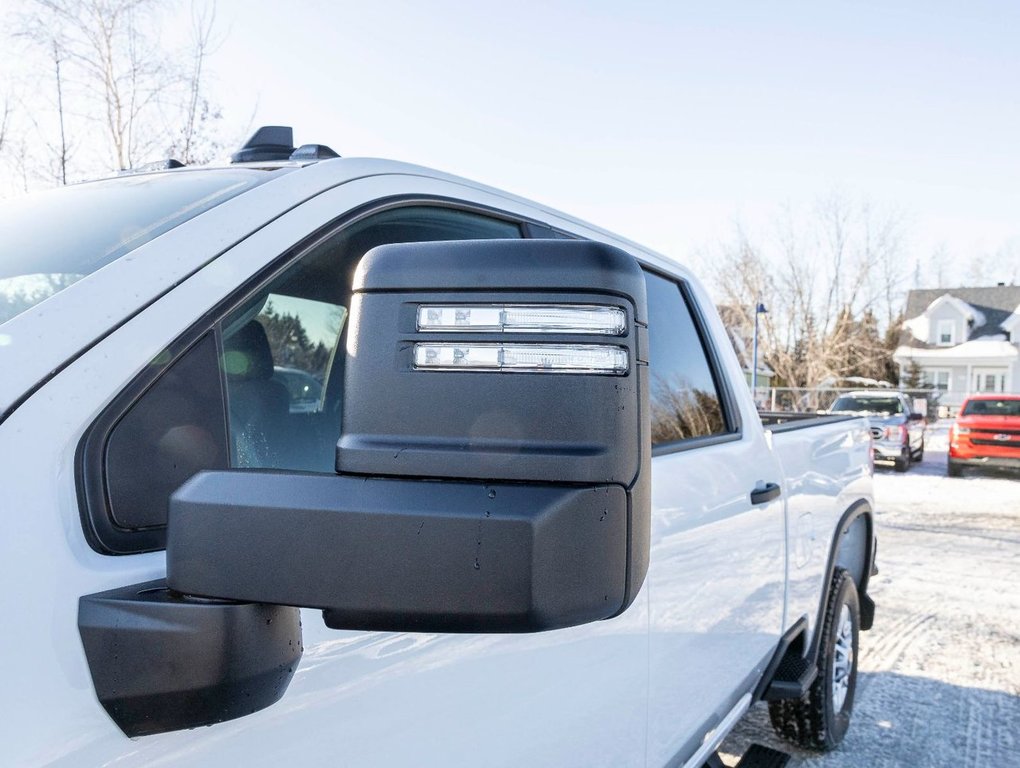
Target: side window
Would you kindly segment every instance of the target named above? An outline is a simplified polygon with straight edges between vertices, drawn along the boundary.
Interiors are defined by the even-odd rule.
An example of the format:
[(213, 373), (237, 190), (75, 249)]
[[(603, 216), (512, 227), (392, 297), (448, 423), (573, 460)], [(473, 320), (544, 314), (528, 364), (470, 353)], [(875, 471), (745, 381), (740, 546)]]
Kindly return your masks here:
[(257, 291), (221, 323), (223, 342), (232, 466), (334, 472), (343, 390), (343, 354), (339, 355), (353, 273), (361, 257), (374, 246), (391, 243), (447, 240), (520, 238), (520, 225), (458, 210), (415, 206), (385, 211), (354, 223), (317, 245), (265, 287)]
[(689, 308), (677, 283), (646, 271), (649, 320), (649, 351), (651, 434), (653, 446), (729, 432), (720, 391), (710, 365), (707, 353)]
[[(217, 369), (217, 349), (214, 336), (210, 331), (163, 372), (143, 397), (138, 400), (114, 426), (108, 437), (105, 459), (108, 498), (113, 519), (117, 526), (126, 529), (143, 529), (164, 524), (166, 515), (166, 500), (173, 491), (200, 469), (225, 469), (228, 464), (222, 385)], [(154, 497), (163, 500), (161, 505), (153, 503)]]
[(131, 552), (162, 548), (168, 497), (182, 482), (200, 469), (254, 467), (333, 472), (343, 393), (343, 335), (346, 324), (352, 275), (362, 255), (373, 247), (387, 243), (522, 237), (519, 224), (450, 208), (419, 205), (383, 211), (350, 224), (318, 243), (265, 284), (258, 287), (186, 351), (158, 360), (104, 412), (87, 434), (79, 452), (81, 488), (91, 527), (90, 540), (99, 551)]

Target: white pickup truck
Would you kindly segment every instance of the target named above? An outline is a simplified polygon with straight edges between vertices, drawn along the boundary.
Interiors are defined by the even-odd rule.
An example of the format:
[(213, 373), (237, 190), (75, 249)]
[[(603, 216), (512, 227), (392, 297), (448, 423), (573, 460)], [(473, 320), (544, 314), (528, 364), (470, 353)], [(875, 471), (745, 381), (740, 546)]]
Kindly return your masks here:
[[(289, 129), (261, 129), (228, 166), (154, 171), (77, 185), (0, 205), (0, 614), (6, 617), (0, 764), (13, 766), (312, 765), (718, 766), (718, 744), (753, 703), (766, 700), (778, 732), (802, 746), (832, 749), (846, 733), (853, 704), (859, 631), (870, 628), (875, 607), (866, 592), (875, 557), (870, 440), (866, 420), (833, 416), (762, 425), (715, 309), (695, 276), (663, 256), (548, 208), (460, 178), (397, 162), (339, 158), (325, 146), (292, 147)], [(766, 764), (754, 749), (740, 765)]]

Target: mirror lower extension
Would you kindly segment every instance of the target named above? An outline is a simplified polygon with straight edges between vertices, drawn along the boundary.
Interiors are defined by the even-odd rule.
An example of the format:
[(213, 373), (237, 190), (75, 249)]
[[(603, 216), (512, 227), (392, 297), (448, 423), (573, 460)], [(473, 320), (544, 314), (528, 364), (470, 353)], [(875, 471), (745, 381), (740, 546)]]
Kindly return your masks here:
[(558, 628), (605, 618), (619, 610), (624, 599), (627, 538), (627, 499), (620, 486), (492, 485), (274, 473), (209, 472), (197, 475), (175, 494), (168, 537), (168, 580), (182, 592), (324, 609), (325, 623), (334, 628), (444, 632), (523, 632)]

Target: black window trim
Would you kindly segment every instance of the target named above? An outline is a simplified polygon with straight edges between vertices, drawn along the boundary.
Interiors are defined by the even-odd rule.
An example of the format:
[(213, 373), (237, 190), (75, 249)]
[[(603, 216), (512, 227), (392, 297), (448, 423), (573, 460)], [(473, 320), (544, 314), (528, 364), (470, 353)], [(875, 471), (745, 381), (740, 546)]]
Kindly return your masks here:
[(321, 227), (275, 258), (201, 316), (168, 345), (158, 364), (148, 366), (124, 385), (85, 430), (76, 447), (74, 469), (77, 502), (85, 539), (92, 549), (102, 555), (126, 555), (165, 550), (165, 526), (137, 529), (127, 529), (117, 525), (112, 514), (106, 481), (106, 446), (114, 429), (128, 411), (169, 369), (172, 365), (210, 333), (214, 333), (218, 352), (222, 355), (222, 342), (217, 326), (220, 321), (269, 284), (303, 256), (342, 229), (368, 217), (390, 210), (424, 205), (482, 215), (516, 225), (523, 239), (531, 238), (532, 226), (545, 227), (541, 222), (482, 204), (447, 196), (414, 194), (389, 196), (371, 201), (346, 212)]

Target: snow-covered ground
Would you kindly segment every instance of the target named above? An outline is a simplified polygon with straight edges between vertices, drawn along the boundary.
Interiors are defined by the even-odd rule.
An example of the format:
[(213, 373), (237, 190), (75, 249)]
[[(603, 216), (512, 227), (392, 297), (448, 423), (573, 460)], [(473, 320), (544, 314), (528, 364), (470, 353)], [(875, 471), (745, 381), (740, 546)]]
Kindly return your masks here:
[(791, 765), (852, 768), (974, 766), (1020, 767), (1020, 478), (967, 473), (963, 478), (946, 478), (946, 424), (932, 429), (924, 460), (905, 475), (879, 468), (875, 476), (880, 574), (872, 580), (870, 592), (878, 605), (874, 629), (861, 635), (860, 671), (852, 727), (839, 750), (823, 755), (794, 749), (772, 734), (766, 704), (755, 705), (723, 745), (726, 755), (739, 755), (749, 743), (759, 742), (794, 754)]

